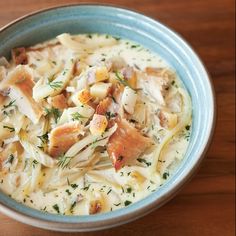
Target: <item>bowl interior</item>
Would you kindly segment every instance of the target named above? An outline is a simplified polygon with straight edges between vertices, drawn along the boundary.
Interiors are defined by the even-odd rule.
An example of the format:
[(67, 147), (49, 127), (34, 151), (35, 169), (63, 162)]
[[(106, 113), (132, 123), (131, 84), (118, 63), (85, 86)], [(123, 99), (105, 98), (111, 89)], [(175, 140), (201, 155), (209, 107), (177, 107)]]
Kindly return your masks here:
[[(85, 229), (89, 223), (91, 228), (98, 228), (107, 227), (108, 221), (113, 225), (121, 223), (137, 217), (152, 209), (161, 205), (171, 197), (193, 171), (199, 162), (207, 144), (212, 130), (214, 115), (214, 108), (213, 91), (206, 72), (200, 60), (192, 50), (181, 38), (166, 27), (159, 23), (149, 18), (137, 13), (123, 9), (113, 7), (94, 5), (79, 5), (53, 9), (34, 14), (20, 20), (0, 31), (0, 56), (5, 56), (9, 57), (11, 48), (19, 46), (28, 46), (52, 38), (61, 33), (66, 32), (73, 34), (84, 33), (104, 33), (129, 39), (141, 44), (162, 57), (174, 68), (190, 94), (192, 99), (193, 115), (193, 124), (192, 133), (189, 146), (185, 157), (178, 169), (175, 173), (159, 191), (153, 193), (144, 199), (125, 208), (113, 212), (92, 216), (64, 216), (45, 213), (29, 208), (18, 203), (2, 193), (0, 193), (0, 202), (4, 205), (24, 214), (36, 218), (53, 222), (67, 222), (80, 224), (80, 227)], [(120, 218), (119, 223), (112, 220)]]

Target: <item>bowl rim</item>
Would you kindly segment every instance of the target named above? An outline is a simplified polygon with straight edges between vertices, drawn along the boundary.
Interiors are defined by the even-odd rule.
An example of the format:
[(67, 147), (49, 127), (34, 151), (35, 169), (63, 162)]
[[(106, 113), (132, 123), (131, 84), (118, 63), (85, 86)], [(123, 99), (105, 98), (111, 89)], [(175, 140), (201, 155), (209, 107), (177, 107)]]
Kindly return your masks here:
[[(122, 208), (116, 211), (86, 217), (93, 218), (93, 220), (81, 222), (75, 222), (60, 220), (53, 220), (51, 221), (24, 213), (0, 202), (0, 212), (14, 219), (27, 224), (46, 229), (59, 231), (74, 232), (81, 232), (105, 229), (121, 225), (122, 224), (130, 222), (139, 218), (155, 210), (163, 205), (171, 199), (182, 189), (183, 185), (191, 179), (202, 161), (209, 147), (212, 140), (216, 123), (216, 100), (213, 82), (208, 71), (203, 62), (192, 47), (181, 35), (171, 28), (155, 18), (145, 15), (143, 12), (119, 5), (104, 3), (89, 3), (85, 2), (83, 3), (61, 4), (49, 7), (43, 8), (39, 10), (31, 12), (19, 17), (0, 28), (0, 34), (17, 23), (23, 20), (42, 13), (62, 9), (74, 7), (84, 7), (82, 6), (93, 7), (100, 6), (106, 8), (111, 8), (114, 10), (122, 10), (130, 13), (134, 13), (145, 18), (145, 19), (156, 23), (161, 26), (171, 34), (176, 36), (195, 57), (201, 67), (202, 71), (205, 73), (205, 77), (209, 83), (211, 102), (212, 113), (210, 126), (208, 129), (207, 138), (199, 152), (200, 153), (190, 171), (186, 173), (178, 182), (163, 195), (160, 202), (157, 202), (158, 199), (151, 201), (146, 205), (141, 205), (137, 208), (122, 214), (111, 217), (107, 217), (115, 212), (124, 210), (131, 207)], [(95, 224), (93, 227), (89, 229), (87, 224)], [(76, 225), (81, 225), (81, 228), (70, 228)], [(120, 217), (124, 218), (117, 223), (116, 221)], [(105, 223), (103, 218), (100, 218), (106, 214)], [(59, 216), (49, 213), (52, 217)], [(70, 218), (75, 216), (61, 216), (64, 217)], [(20, 203), (16, 203), (24, 206), (24, 208), (29, 208)], [(32, 211), (41, 211), (30, 208)], [(137, 204), (135, 203), (130, 206)], [(137, 202), (143, 201), (141, 200)]]

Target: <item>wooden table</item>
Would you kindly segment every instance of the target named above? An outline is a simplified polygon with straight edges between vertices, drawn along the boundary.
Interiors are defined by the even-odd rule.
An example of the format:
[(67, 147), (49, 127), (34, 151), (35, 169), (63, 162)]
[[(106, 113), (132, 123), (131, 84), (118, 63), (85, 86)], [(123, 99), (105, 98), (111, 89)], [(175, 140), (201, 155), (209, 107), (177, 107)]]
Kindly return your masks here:
[[(234, 54), (234, 0), (228, 0), (158, 0), (137, 0), (107, 0), (107, 2), (135, 9), (159, 20), (181, 34), (193, 47), (198, 53), (206, 65), (213, 79), (217, 97), (218, 119), (213, 142), (199, 171), (195, 176), (174, 199), (160, 209), (134, 222), (113, 229), (92, 233), (82, 233), (77, 235), (124, 235), (136, 235), (165, 235), (169, 236), (186, 235), (196, 236), (215, 235), (221, 235), (225, 236), (234, 235), (235, 205), (235, 181), (234, 177), (235, 171), (234, 163), (235, 145), (235, 107)], [(35, 10), (60, 4), (77, 3), (81, 1), (59, 0), (0, 0), (0, 27), (16, 18)], [(3, 215), (0, 215), (0, 236), (12, 235), (16, 236), (21, 235), (27, 236), (32, 235), (76, 235), (67, 233), (57, 233), (39, 229), (19, 223)]]

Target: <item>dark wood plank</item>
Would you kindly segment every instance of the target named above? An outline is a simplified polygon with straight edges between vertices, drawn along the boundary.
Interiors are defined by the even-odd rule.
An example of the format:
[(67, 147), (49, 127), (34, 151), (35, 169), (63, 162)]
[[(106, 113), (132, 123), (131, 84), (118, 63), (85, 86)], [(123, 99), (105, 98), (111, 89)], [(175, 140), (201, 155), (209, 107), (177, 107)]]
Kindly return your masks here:
[[(234, 42), (235, 38), (234, 23), (235, 9), (233, 0), (177, 0), (148, 0), (142, 1), (128, 0), (107, 0), (106, 3), (112, 3), (137, 10), (159, 20), (181, 34), (193, 47), (198, 53), (207, 67), (212, 78), (216, 93), (218, 115), (216, 128), (212, 144), (198, 172), (195, 176), (174, 199), (158, 210), (134, 222), (113, 229), (97, 232), (76, 234), (52, 232), (31, 227), (17, 222), (3, 215), (0, 215), (1, 227), (0, 235), (6, 236), (15, 235), (22, 235), (26, 236), (33, 235), (106, 235), (137, 235), (169, 235), (190, 235), (197, 236), (220, 235), (229, 236), (234, 235), (235, 225), (235, 157), (235, 81), (234, 77), (235, 71), (235, 58), (234, 54), (235, 48)], [(21, 16), (30, 12), (54, 5), (81, 2), (66, 0), (9, 0), (0, 2), (0, 27)]]

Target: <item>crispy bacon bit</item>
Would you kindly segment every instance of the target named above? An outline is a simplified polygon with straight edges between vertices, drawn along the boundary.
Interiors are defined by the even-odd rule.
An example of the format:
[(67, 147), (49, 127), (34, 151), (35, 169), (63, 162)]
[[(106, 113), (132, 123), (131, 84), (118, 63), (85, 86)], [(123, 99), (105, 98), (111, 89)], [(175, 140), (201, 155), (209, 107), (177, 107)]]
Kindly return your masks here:
[(101, 100), (96, 108), (96, 114), (103, 115), (105, 115), (108, 110), (109, 107), (112, 103), (112, 99), (109, 97), (104, 98), (106, 99)]
[(96, 214), (100, 212), (101, 212), (102, 208), (102, 204), (101, 201), (97, 200), (92, 201), (90, 203), (89, 212), (90, 216), (92, 214)]
[(28, 64), (28, 60), (26, 52), (26, 49), (23, 47), (19, 47), (21, 48), (16, 48), (12, 49), (12, 57), (15, 64), (15, 65), (19, 65), (20, 64), (24, 65)]
[(68, 107), (66, 97), (62, 94), (58, 94), (60, 95), (57, 95), (53, 97), (49, 97), (49, 103), (54, 107), (60, 109), (64, 109)]
[(107, 150), (109, 155), (112, 160), (114, 167), (116, 171), (122, 168), (123, 166), (128, 164), (139, 157), (152, 143), (150, 138), (145, 137), (140, 134), (137, 129), (130, 125), (127, 121), (123, 119), (124, 120), (118, 120), (117, 124), (118, 126), (117, 130), (116, 131), (111, 137), (108, 143), (108, 145)]
[(66, 152), (71, 146), (79, 140), (79, 136), (81, 133), (81, 126), (76, 122), (71, 122), (73, 123), (64, 124), (55, 128), (50, 132), (49, 137), (49, 154), (53, 157), (57, 157), (62, 154)]

